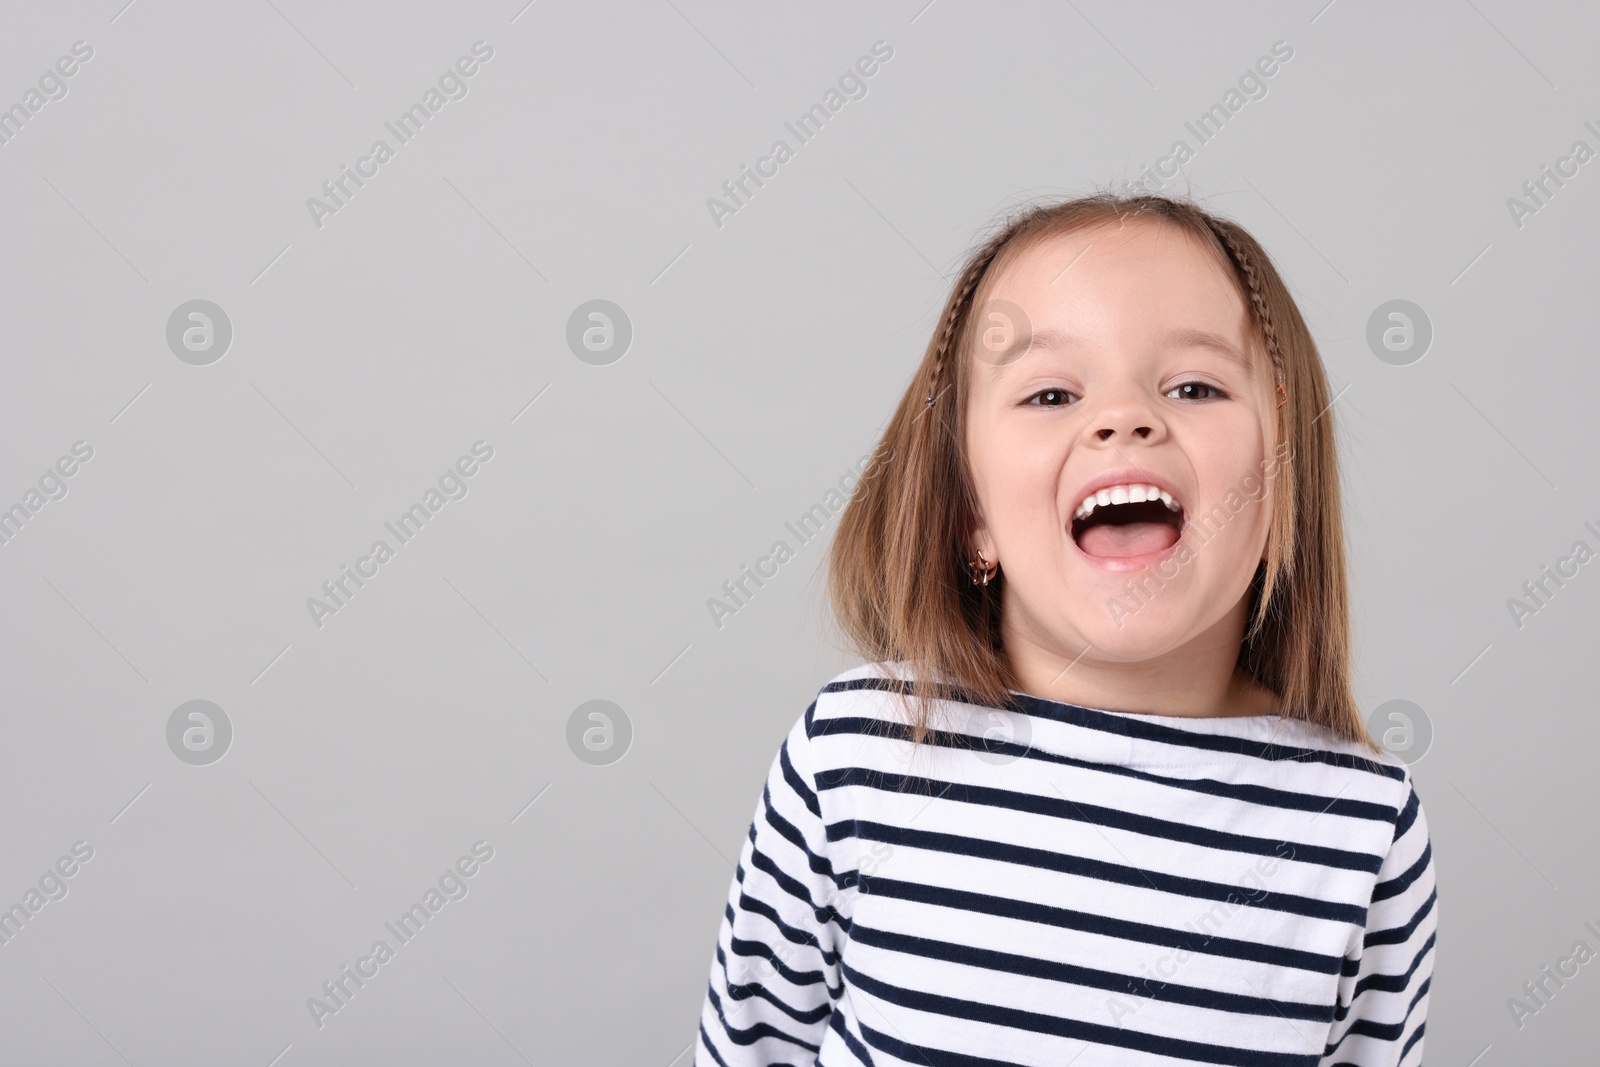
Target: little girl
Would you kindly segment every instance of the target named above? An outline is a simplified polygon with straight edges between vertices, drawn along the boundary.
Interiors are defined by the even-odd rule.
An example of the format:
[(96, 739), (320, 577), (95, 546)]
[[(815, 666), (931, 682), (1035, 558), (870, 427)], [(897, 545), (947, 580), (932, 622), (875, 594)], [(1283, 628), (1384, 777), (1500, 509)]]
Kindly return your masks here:
[(826, 683), (777, 751), (727, 898), (697, 1040), (694, 1064), (959, 1067), (1219, 1064), (1384, 1067), (1420, 1064), (1438, 918), (1428, 824), (1406, 764), (1371, 743), (1351, 691), (1347, 593), (1331, 403), (1320, 357), (1299, 311), (1263, 248), (1238, 225), (1166, 196), (1102, 194), (1032, 209), (1009, 221), (963, 268), (920, 366), (842, 517), (830, 552), (829, 589), (841, 625), (868, 663)]

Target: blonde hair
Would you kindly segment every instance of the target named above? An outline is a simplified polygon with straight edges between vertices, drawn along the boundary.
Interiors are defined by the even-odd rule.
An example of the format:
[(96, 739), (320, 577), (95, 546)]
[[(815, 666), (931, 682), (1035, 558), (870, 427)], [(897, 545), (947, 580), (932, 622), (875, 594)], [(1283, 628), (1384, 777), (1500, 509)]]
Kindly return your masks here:
[(878, 665), (902, 660), (923, 699), (906, 705), (914, 745), (923, 742), (930, 727), (927, 700), (954, 700), (1016, 710), (1010, 691), (1021, 688), (1002, 646), (1000, 620), (1005, 577), (977, 586), (969, 578), (966, 541), (979, 510), (964, 448), (964, 415), (979, 317), (971, 311), (1006, 265), (1039, 240), (1094, 225), (1143, 217), (1176, 227), (1212, 251), (1238, 285), (1261, 347), (1282, 380), (1288, 398), (1277, 411), (1280, 463), (1266, 556), (1250, 582), (1250, 619), (1236, 666), (1280, 698), (1283, 717), (1303, 719), (1377, 751), (1351, 691), (1348, 595), (1338, 473), (1328, 387), (1320, 355), (1295, 302), (1265, 251), (1245, 229), (1188, 201), (1159, 195), (1099, 193), (1016, 212), (968, 257), (949, 295), (928, 347), (839, 522), (828, 558), (828, 593), (836, 620), (857, 652)]

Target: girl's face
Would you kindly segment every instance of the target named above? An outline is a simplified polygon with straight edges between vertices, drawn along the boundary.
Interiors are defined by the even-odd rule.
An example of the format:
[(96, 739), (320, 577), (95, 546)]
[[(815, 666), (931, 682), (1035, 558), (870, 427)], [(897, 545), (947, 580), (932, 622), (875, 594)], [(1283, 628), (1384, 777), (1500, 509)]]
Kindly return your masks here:
[(1213, 253), (1176, 227), (1146, 220), (1129, 220), (1039, 240), (1003, 270), (974, 312), (979, 316), (966, 415), (966, 446), (982, 515), (970, 543), (1004, 572), (1003, 627), (1010, 639), (1062, 656), (1126, 662), (1154, 659), (1207, 636), (1236, 652), (1250, 581), (1265, 551), (1272, 501), (1268, 454), (1276, 445), (1269, 371), (1257, 370), (1246, 304)]

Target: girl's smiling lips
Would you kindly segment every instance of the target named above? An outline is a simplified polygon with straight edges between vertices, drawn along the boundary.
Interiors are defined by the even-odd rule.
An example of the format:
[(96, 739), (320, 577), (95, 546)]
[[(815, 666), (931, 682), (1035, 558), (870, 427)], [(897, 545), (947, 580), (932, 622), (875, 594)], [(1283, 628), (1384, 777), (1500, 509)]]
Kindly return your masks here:
[[(1130, 467), (1109, 470), (1083, 484), (1075, 496), (1066, 526), (1066, 531), (1080, 557), (1093, 566), (1104, 571), (1121, 574), (1138, 572), (1154, 566), (1175, 552), (1182, 539), (1184, 519), (1183, 495), (1171, 479), (1147, 469)], [(1171, 544), (1160, 550), (1127, 556), (1097, 556), (1085, 551), (1073, 535), (1074, 516), (1088, 497), (1103, 489), (1132, 485), (1154, 486), (1171, 497), (1178, 519), (1178, 535)]]

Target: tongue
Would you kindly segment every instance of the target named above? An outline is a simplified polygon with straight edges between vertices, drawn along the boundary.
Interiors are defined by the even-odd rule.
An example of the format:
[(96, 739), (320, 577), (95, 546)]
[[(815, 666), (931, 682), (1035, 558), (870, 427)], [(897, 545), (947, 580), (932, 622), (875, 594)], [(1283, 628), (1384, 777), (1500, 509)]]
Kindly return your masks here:
[(1099, 557), (1129, 557), (1163, 551), (1172, 546), (1178, 540), (1178, 531), (1168, 524), (1159, 522), (1141, 522), (1126, 524), (1103, 524), (1092, 526), (1080, 536), (1079, 545), (1089, 555)]

